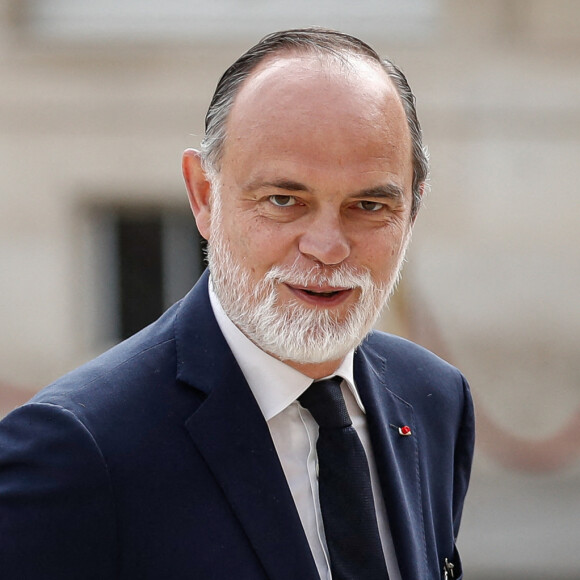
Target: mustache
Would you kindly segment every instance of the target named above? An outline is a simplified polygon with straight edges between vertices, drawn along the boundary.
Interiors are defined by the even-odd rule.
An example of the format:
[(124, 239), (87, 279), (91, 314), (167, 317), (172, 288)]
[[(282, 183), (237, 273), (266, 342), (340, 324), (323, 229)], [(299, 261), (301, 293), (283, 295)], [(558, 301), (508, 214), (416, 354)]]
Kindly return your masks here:
[(265, 274), (264, 281), (270, 283), (274, 282), (279, 283), (285, 283), (295, 286), (325, 285), (343, 288), (355, 288), (359, 287), (365, 289), (373, 286), (373, 281), (369, 269), (342, 264), (331, 268), (323, 266), (313, 266), (305, 270), (300, 268), (295, 265), (289, 266), (274, 266)]

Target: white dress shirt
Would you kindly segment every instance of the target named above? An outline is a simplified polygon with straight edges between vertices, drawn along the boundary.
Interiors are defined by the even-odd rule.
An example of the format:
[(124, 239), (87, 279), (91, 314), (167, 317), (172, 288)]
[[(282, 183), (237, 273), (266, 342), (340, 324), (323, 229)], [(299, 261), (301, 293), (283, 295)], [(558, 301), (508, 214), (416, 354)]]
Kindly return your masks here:
[[(233, 323), (225, 313), (213, 291), (210, 279), (209, 291), (211, 304), (219, 326), (245, 377), (266, 420), (320, 576), (322, 580), (332, 580), (318, 495), (316, 440), (318, 436), (318, 425), (309, 412), (300, 405), (297, 399), (313, 382), (310, 378), (263, 351), (247, 338)], [(390, 580), (401, 580), (384, 503), (381, 492), (367, 427), (364, 408), (355, 387), (353, 373), (353, 352), (350, 352), (334, 374), (343, 377), (342, 390), (350, 417), (364, 447), (368, 459), (380, 535)]]

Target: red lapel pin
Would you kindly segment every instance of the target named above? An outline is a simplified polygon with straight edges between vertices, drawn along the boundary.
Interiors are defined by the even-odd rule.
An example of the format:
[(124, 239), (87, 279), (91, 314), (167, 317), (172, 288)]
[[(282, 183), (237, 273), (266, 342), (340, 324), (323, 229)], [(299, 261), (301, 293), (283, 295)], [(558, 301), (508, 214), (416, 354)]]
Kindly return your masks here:
[(406, 425), (400, 427), (396, 425), (392, 424), (389, 426), (398, 431), (399, 435), (404, 436), (408, 436), (412, 435), (412, 431), (410, 427)]

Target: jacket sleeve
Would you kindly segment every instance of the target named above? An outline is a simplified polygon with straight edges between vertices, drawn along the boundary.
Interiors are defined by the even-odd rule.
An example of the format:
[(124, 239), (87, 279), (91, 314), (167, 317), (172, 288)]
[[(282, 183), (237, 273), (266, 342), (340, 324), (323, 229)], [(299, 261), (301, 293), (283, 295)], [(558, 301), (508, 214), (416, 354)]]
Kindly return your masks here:
[(115, 578), (115, 559), (116, 529), (111, 488), (107, 466), (92, 435), (71, 411), (52, 404), (29, 403), (8, 415), (0, 424), (0, 574), (3, 580), (58, 580), (77, 578), (85, 580), (102, 580)]
[[(469, 387), (466, 381), (462, 376), (463, 384), (464, 402), (461, 422), (458, 431), (454, 457), (453, 515), (453, 525), (455, 540), (458, 534), (465, 498), (469, 483), (473, 458), (475, 438), (475, 432), (474, 409)], [(449, 579), (462, 580), (464, 576), (461, 559), (455, 547), (452, 556), (443, 562), (443, 573), (442, 578)]]
[(469, 483), (473, 458), (475, 438), (475, 424), (473, 403), (469, 387), (465, 379), (463, 379), (464, 404), (462, 418), (458, 434), (455, 448), (454, 471), (454, 486), (453, 505), (454, 531), (455, 537), (457, 537), (463, 509), (464, 502)]

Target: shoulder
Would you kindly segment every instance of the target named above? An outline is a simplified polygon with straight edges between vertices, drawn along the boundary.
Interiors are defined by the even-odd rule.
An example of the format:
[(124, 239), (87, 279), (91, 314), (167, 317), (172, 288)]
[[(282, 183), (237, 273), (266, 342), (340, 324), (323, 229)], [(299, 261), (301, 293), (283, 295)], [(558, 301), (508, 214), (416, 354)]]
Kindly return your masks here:
[(372, 331), (360, 346), (355, 357), (355, 364), (368, 366), (373, 369), (374, 376), (394, 394), (415, 406), (421, 407), (428, 400), (431, 407), (438, 402), (442, 406), (456, 404), (460, 409), (465, 404), (471, 405), (468, 383), (462, 373), (454, 366), (428, 350), (410, 341), (397, 336), (378, 331)]
[(176, 424), (181, 419), (186, 420), (197, 407), (205, 395), (192, 385), (184, 385), (179, 379), (180, 358), (207, 360), (203, 355), (203, 335), (211, 315), (207, 293), (207, 275), (196, 284), (189, 294), (170, 308), (155, 322), (96, 358), (63, 376), (41, 391), (19, 411), (18, 416), (39, 415), (32, 410), (34, 405), (43, 405), (48, 413), (70, 414), (99, 441), (124, 441), (143, 430), (143, 425), (150, 423), (162, 425)]
[(35, 421), (54, 423), (56, 414), (64, 420), (59, 429), (64, 433), (64, 425), (82, 427), (100, 444), (110, 441), (112, 446), (126, 443), (140, 432), (147, 423), (160, 424), (167, 422), (167, 417), (186, 419), (199, 400), (198, 392), (191, 388), (186, 388), (177, 381), (177, 352), (174, 326), (179, 315), (181, 305), (177, 303), (158, 320), (132, 337), (115, 346), (106, 352), (60, 378), (42, 390), (18, 411), (17, 416)]
[(360, 350), (371, 358), (383, 360), (385, 371), (389, 373), (403, 373), (418, 380), (423, 379), (433, 380), (438, 378), (447, 379), (453, 377), (457, 378), (459, 373), (458, 369), (432, 352), (421, 346), (406, 339), (390, 334), (379, 331), (372, 331), (361, 344)]
[(160, 319), (128, 339), (118, 344), (94, 359), (61, 377), (41, 391), (33, 398), (33, 402), (60, 404), (67, 406), (75, 401), (86, 404), (88, 396), (98, 399), (110, 399), (113, 389), (117, 395), (155, 377), (162, 381), (165, 375), (175, 376), (175, 351), (173, 326), (177, 305), (167, 311)]

